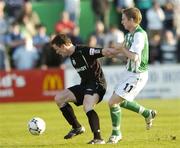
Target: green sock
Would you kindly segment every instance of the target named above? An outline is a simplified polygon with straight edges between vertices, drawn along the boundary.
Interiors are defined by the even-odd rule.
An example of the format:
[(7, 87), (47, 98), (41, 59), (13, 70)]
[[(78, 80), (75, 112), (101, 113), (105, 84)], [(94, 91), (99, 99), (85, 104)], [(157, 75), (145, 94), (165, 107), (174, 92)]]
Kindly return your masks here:
[(112, 122), (112, 126), (113, 130), (112, 131), (112, 135), (120, 135), (121, 133), (120, 129), (121, 117), (121, 109), (119, 105), (115, 106), (114, 106), (110, 108), (110, 113)]
[(149, 117), (150, 114), (149, 109), (147, 109), (144, 107), (138, 104), (137, 102), (133, 101), (132, 102), (125, 100), (124, 102), (119, 105), (124, 108), (132, 111), (140, 114), (145, 118)]

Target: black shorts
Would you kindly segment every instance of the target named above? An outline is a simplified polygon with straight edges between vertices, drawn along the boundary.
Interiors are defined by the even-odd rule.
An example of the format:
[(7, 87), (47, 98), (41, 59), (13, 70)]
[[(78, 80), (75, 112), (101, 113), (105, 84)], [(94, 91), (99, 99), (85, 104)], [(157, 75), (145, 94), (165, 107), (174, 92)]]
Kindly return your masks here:
[(73, 103), (78, 106), (79, 106), (83, 104), (84, 96), (85, 95), (87, 94), (92, 95), (96, 93), (99, 95), (99, 99), (98, 103), (102, 101), (103, 98), (106, 91), (106, 90), (102, 85), (98, 84), (79, 84), (81, 85), (77, 85), (67, 88), (75, 95), (77, 102)]

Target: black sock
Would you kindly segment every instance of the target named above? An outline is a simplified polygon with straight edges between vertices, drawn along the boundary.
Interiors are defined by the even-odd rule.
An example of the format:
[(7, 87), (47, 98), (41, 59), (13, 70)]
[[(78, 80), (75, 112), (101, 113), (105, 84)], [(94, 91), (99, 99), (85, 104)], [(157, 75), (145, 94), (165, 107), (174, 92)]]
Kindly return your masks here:
[(99, 118), (97, 114), (94, 110), (91, 110), (86, 113), (86, 114), (88, 118), (91, 129), (91, 131), (92, 131), (94, 135), (94, 139), (101, 139), (100, 130)]
[(66, 105), (61, 108), (60, 109), (63, 115), (70, 125), (72, 125), (73, 128), (77, 128), (81, 127), (81, 126), (76, 117), (74, 113), (73, 109), (70, 104), (67, 103)]

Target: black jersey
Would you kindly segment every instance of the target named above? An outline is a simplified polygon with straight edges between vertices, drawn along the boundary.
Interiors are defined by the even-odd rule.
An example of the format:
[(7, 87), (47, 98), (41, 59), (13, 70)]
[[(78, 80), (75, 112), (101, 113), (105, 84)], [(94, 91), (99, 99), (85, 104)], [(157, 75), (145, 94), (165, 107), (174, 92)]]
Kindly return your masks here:
[(76, 46), (75, 49), (74, 53), (70, 56), (71, 62), (73, 66), (76, 70), (80, 76), (81, 78), (81, 83), (98, 83), (102, 85), (104, 87), (106, 87), (106, 83), (102, 69), (100, 64), (98, 60), (98, 58), (103, 57), (102, 52), (102, 48), (94, 48), (83, 46)]

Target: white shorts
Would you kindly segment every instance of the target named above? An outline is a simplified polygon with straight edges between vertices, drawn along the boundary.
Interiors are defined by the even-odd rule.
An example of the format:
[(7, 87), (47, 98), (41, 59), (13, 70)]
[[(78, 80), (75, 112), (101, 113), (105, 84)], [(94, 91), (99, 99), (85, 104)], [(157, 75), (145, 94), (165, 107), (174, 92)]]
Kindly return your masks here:
[(115, 89), (115, 94), (116, 94), (124, 99), (129, 101), (133, 101), (138, 94), (143, 88), (147, 82), (148, 78), (148, 73), (147, 71), (142, 73), (134, 73), (127, 71), (121, 76), (124, 76), (119, 82), (116, 86)]

